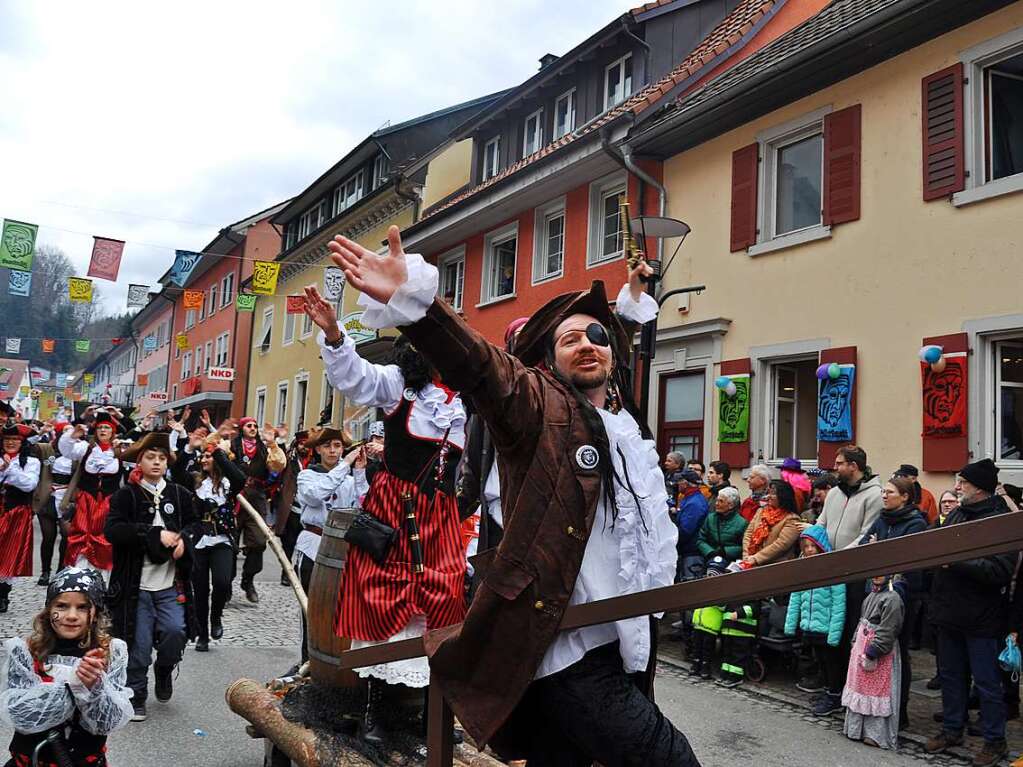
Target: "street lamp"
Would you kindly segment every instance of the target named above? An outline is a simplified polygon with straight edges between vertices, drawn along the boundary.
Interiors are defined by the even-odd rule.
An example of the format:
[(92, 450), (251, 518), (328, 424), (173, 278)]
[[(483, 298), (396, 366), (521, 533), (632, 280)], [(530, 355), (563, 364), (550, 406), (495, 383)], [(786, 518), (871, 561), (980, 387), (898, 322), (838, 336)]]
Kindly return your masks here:
[[(656, 299), (659, 309), (666, 300), (676, 295), (691, 293), (699, 294), (707, 288), (704, 284), (673, 289), (665, 293), (661, 293), (660, 284), (681, 248), (691, 230), (690, 226), (681, 220), (660, 216), (637, 216), (630, 221), (633, 231), (639, 231), (644, 240), (648, 237), (662, 241), (677, 238), (678, 242), (671, 256), (663, 267), (659, 260), (646, 260), (655, 273), (648, 279), (647, 291)], [(644, 421), (648, 421), (651, 365), (656, 353), (655, 343), (657, 319), (644, 324), (642, 328), (639, 355), (643, 368), (640, 384), (639, 410)]]

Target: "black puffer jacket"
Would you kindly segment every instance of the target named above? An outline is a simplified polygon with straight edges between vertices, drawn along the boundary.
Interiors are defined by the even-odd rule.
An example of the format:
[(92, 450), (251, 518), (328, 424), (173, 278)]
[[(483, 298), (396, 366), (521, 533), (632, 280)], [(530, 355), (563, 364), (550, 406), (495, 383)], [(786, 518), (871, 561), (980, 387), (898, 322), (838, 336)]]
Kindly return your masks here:
[[(861, 545), (869, 543), (872, 536), (876, 536), (877, 542), (901, 537), (926, 530), (928, 525), (925, 516), (913, 503), (894, 510), (884, 509), (860, 541)], [(903, 573), (905, 581), (905, 596), (909, 599), (919, 599), (923, 594), (925, 586), (922, 572)]]
[[(972, 636), (1002, 638), (1006, 629), (1008, 602), (1007, 591), (1013, 575), (1017, 557), (1015, 552), (960, 561), (937, 569), (934, 573), (933, 594), (931, 604), (931, 620), (934, 625), (967, 633)], [(961, 505), (950, 514), (944, 526), (966, 523), (1009, 512), (1002, 497), (992, 496), (979, 502)]]

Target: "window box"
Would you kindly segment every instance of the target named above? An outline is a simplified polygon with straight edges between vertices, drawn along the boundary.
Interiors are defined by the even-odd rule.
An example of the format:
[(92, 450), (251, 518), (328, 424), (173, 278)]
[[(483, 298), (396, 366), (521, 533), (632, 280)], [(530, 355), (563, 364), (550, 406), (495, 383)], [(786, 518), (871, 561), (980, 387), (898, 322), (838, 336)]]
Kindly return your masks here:
[(480, 305), (484, 305), (495, 301), (513, 296), (515, 292), (516, 262), (517, 258), (518, 224), (514, 223), (486, 235), (484, 243), (484, 253), (483, 282)]

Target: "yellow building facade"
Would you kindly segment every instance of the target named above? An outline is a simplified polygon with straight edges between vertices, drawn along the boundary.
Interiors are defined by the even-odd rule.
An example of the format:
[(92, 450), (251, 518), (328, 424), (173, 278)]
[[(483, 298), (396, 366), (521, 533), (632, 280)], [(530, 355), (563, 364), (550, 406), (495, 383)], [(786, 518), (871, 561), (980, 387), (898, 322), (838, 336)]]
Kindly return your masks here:
[[(665, 280), (664, 291), (688, 285), (706, 284), (703, 294), (667, 300), (658, 323), (657, 352), (652, 366), (650, 426), (673, 446), (696, 451), (705, 460), (728, 454), (736, 466), (763, 461), (776, 465), (792, 454), (809, 467), (817, 463), (818, 364), (828, 361), (828, 350), (852, 348), (856, 366), (853, 441), (866, 449), (872, 469), (885, 478), (905, 462), (925, 469), (920, 481), (936, 492), (951, 487), (954, 460), (996, 459), (1005, 482), (1023, 480), (1020, 426), (1023, 422), (1023, 304), (1020, 287), (1023, 205), (1023, 173), (992, 179), (987, 139), (1006, 134), (1013, 147), (1023, 147), (1023, 125), (1000, 124), (984, 106), (995, 74), (1023, 64), (1023, 3), (1014, 3), (663, 160), (669, 215), (686, 221), (693, 229)], [(832, 113), (860, 106), (860, 207), (858, 219), (834, 226), (812, 225), (773, 238), (782, 199), (795, 193), (785, 186), (803, 144)], [(967, 398), (967, 432), (962, 449), (939, 461), (925, 455), (920, 350), (926, 339), (954, 335), (967, 339), (967, 380), (955, 381), (953, 395)], [(966, 189), (928, 202), (923, 199), (928, 75), (962, 64)], [(730, 235), (735, 209), (735, 152), (759, 144), (757, 243), (735, 251)], [(748, 455), (738, 462), (733, 444), (720, 442), (718, 375), (739, 372), (745, 362), (750, 373)], [(948, 454), (949, 441), (929, 447)]]

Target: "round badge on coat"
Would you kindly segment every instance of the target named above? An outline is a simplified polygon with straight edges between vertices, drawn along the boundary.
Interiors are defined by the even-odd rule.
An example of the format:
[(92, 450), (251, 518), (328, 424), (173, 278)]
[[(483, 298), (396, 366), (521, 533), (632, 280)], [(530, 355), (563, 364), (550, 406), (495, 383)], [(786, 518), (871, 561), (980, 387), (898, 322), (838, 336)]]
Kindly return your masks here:
[(575, 458), (579, 467), (585, 470), (592, 470), (598, 465), (599, 459), (599, 454), (596, 448), (591, 445), (582, 445), (576, 452)]
[(414, 401), (417, 397), (417, 393), (413, 388), (409, 387), (403, 391), (403, 395), (404, 399), (408, 401)]
[(164, 504), (163, 510), (164, 514), (173, 514), (175, 510), (172, 503), (169, 502)]

